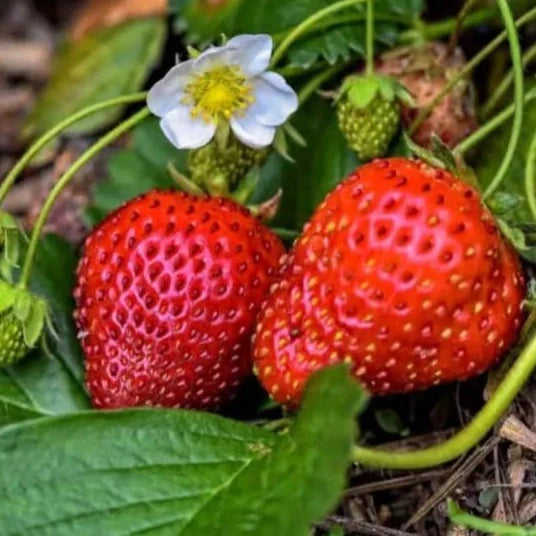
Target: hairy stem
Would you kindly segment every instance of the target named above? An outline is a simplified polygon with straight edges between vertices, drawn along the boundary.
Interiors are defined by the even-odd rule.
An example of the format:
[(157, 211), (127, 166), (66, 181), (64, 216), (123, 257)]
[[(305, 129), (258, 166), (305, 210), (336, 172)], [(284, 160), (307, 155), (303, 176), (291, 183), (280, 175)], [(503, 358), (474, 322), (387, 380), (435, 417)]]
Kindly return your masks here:
[[(513, 160), (520, 136), (522, 127), (524, 107), (523, 97), (524, 95), (524, 82), (522, 62), (522, 56), (519, 38), (511, 11), (507, 0), (497, 0), (504, 22), (509, 42), (510, 50), (514, 73), (514, 100), (515, 108), (511, 134), (505, 154), (500, 166), (490, 183), (484, 192), (483, 196), (484, 200), (494, 193), (506, 175)], [(536, 7), (534, 11), (536, 15)]]
[(339, 11), (366, 1), (367, 0), (340, 0), (323, 9), (318, 11), (306, 19), (287, 34), (287, 35), (278, 46), (273, 55), (271, 63), (271, 68), (275, 67), (285, 54), (291, 45), (311, 28), (328, 16)]
[(139, 102), (146, 99), (146, 92), (141, 92), (134, 94), (123, 96), (95, 104), (85, 108), (77, 112), (59, 123), (49, 130), (33, 143), (6, 176), (0, 187), (0, 203), (2, 203), (10, 189), (22, 171), (26, 166), (39, 152), (44, 147), (57, 136), (73, 124), (95, 113), (107, 108), (123, 104)]
[(423, 449), (405, 452), (396, 452), (358, 446), (354, 447), (353, 456), (353, 461), (367, 466), (385, 469), (410, 470), (433, 467), (450, 461), (463, 454), (475, 446), (491, 429), (508, 408), (530, 376), (536, 367), (536, 334), (525, 347), (492, 396), (470, 423), (451, 438), (437, 445)]
[(32, 232), (19, 283), (19, 288), (27, 288), (31, 273), (32, 266), (41, 233), (48, 216), (57, 198), (73, 177), (86, 163), (103, 149), (142, 120), (150, 115), (149, 109), (145, 107), (117, 126), (101, 138), (83, 153), (69, 168), (60, 178), (49, 194), (42, 208), (36, 223)]
[[(501, 126), (513, 116), (515, 109), (515, 104), (513, 103), (482, 125), (468, 137), (461, 141), (452, 151), (455, 154), (463, 154), (483, 140), (492, 132)], [(535, 99), (536, 99), (536, 87), (535, 87), (525, 93), (523, 101), (525, 105)]]
[[(419, 113), (410, 128), (410, 132), (414, 132), (422, 122), (429, 114), (432, 110), (452, 89), (458, 82), (464, 78), (490, 54), (500, 46), (508, 37), (507, 31), (503, 31), (470, 60), (444, 87)], [(515, 22), (515, 26), (519, 28), (523, 25), (535, 19), (536, 19), (536, 7), (527, 12)], [(504, 2), (501, 4), (504, 6)]]
[(366, 74), (372, 75), (374, 71), (374, 0), (367, 0), (366, 32)]

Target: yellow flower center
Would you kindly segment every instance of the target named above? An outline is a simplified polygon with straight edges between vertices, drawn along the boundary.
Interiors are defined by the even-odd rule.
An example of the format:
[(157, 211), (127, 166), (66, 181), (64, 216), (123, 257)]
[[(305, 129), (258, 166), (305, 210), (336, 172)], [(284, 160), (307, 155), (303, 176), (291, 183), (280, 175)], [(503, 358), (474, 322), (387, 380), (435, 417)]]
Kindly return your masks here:
[(191, 113), (193, 117), (201, 117), (208, 122), (216, 122), (221, 116), (228, 120), (233, 115), (244, 111), (254, 100), (252, 89), (238, 66), (223, 65), (215, 67), (208, 71), (194, 76), (191, 82), (187, 85), (182, 102), (192, 106)]

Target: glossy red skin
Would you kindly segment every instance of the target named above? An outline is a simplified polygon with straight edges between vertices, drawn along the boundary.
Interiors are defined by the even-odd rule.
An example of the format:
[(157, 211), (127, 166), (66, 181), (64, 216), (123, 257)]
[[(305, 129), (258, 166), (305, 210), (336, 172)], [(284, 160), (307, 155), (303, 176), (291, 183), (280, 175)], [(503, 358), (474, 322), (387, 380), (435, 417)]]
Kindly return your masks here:
[(446, 172), (412, 160), (393, 158), (373, 162), (361, 167), (331, 193), (317, 210), (294, 247), (279, 284), (275, 285), (259, 316), (254, 349), (255, 369), (263, 385), (278, 402), (293, 407), (298, 404), (305, 381), (311, 373), (326, 365), (345, 361), (350, 364), (354, 375), (373, 394), (408, 392), (441, 383), (470, 377), (486, 370), (515, 342), (523, 317), (524, 280), (518, 258), (500, 235), (489, 212), (483, 206), (476, 191)]
[(190, 196), (182, 193), (154, 191), (133, 200), (109, 216), (86, 240), (84, 253), (78, 268), (78, 285), (75, 291), (77, 306), (75, 316), (86, 360), (86, 380), (93, 404), (98, 408), (115, 408), (135, 406), (156, 406), (212, 409), (231, 398), (241, 382), (251, 371), (251, 339), (256, 314), (272, 280), (284, 248), (278, 238), (242, 207), (228, 200)]

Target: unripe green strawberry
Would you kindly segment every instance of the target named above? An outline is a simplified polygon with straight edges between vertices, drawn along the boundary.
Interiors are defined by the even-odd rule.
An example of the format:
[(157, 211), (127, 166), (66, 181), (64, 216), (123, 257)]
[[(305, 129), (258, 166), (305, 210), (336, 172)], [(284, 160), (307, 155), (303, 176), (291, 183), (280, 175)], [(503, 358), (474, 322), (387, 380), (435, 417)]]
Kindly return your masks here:
[(412, 102), (411, 96), (396, 80), (386, 77), (373, 74), (359, 76), (353, 75), (346, 78), (337, 96), (337, 115), (339, 126), (349, 145), (358, 155), (361, 160), (365, 161), (384, 156), (399, 127), (400, 121), (400, 106), (399, 101)]
[(216, 181), (229, 187), (235, 186), (239, 181), (245, 177), (252, 167), (262, 164), (266, 158), (268, 153), (266, 149), (257, 150), (244, 145), (231, 135), (224, 147), (215, 139), (206, 145), (189, 153), (188, 165), (191, 179), (198, 185), (206, 186)]
[(20, 360), (29, 352), (29, 348), (25, 342), (22, 322), (10, 311), (0, 314), (0, 367), (8, 366)]
[(0, 367), (8, 366), (18, 361), (28, 354), (41, 335), (45, 326), (49, 319), (46, 302), (23, 288), (16, 287), (5, 281), (0, 279)]
[(356, 108), (346, 96), (339, 100), (337, 104), (337, 114), (339, 126), (349, 145), (358, 155), (361, 160), (365, 161), (385, 155), (392, 140), (398, 129), (400, 118), (400, 108), (398, 102), (385, 100), (381, 95), (377, 95), (364, 109)]

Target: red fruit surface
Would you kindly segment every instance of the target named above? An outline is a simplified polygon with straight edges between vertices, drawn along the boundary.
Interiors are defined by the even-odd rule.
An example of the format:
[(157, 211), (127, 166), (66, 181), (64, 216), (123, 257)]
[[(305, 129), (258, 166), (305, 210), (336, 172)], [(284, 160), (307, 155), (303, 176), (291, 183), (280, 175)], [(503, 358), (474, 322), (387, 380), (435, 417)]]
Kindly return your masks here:
[(272, 280), (284, 249), (279, 239), (244, 208), (230, 201), (217, 198), (193, 197), (182, 193), (154, 191), (134, 199), (110, 215), (86, 240), (84, 253), (77, 271), (78, 283), (75, 293), (77, 308), (75, 316), (86, 360), (86, 382), (96, 408), (114, 408), (144, 405), (193, 408), (215, 408), (233, 396), (242, 380), (251, 372), (251, 337), (257, 312)]
[[(416, 104), (415, 109), (402, 105), (402, 120), (406, 128), (410, 126), (422, 108), (431, 102), (445, 86), (464, 66), (466, 62), (462, 49), (457, 49), (451, 53), (447, 45), (439, 42), (432, 42), (422, 46), (404, 48), (388, 52), (379, 59), (376, 69), (378, 73), (394, 77), (412, 93)], [(461, 80), (435, 107), (412, 135), (413, 139), (422, 146), (429, 147), (432, 134), (439, 136), (446, 145), (451, 148), (474, 131), (478, 127), (474, 102), (474, 91), (469, 80)]]
[(277, 401), (291, 407), (297, 406), (306, 379), (319, 368), (343, 361), (350, 364), (353, 373), (372, 394), (407, 392), (454, 380), (464, 379), (482, 372), (495, 362), (515, 341), (523, 318), (524, 279), (518, 259), (497, 229), (492, 216), (482, 204), (476, 191), (445, 171), (432, 168), (422, 162), (399, 158), (373, 161), (361, 167), (329, 194), (308, 223), (290, 255), (278, 284), (274, 286), (259, 315), (254, 350), (255, 369), (264, 386)]

